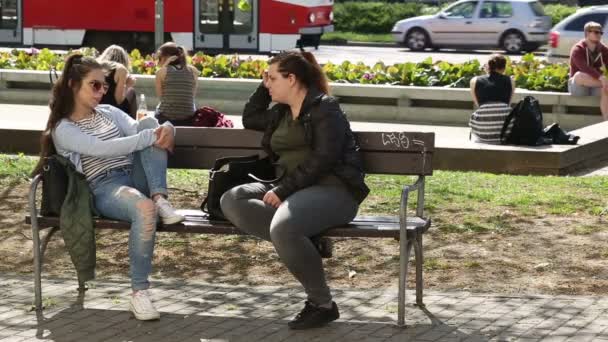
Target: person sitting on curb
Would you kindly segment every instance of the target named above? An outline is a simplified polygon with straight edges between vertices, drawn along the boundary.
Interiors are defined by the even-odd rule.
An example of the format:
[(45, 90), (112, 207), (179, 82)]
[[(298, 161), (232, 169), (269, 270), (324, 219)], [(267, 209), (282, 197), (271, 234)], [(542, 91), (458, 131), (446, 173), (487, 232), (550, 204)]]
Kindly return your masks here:
[(200, 73), (196, 67), (188, 64), (187, 58), (187, 54), (184, 48), (172, 42), (169, 42), (162, 45), (157, 51), (158, 62), (160, 69), (157, 71), (155, 85), (156, 93), (159, 99), (159, 103), (156, 109), (156, 116), (160, 123), (169, 121), (176, 126), (191, 126), (193, 117), (196, 110), (195, 98), (198, 77)]
[(602, 74), (602, 69), (608, 62), (608, 47), (601, 42), (601, 38), (603, 34), (602, 27), (599, 23), (593, 22), (587, 22), (584, 27), (585, 38), (572, 47), (570, 54), (570, 78), (568, 82), (568, 89), (571, 95), (576, 96), (601, 96), (600, 108), (604, 120), (608, 120), (608, 78)]
[(474, 104), (479, 107), (471, 116), (469, 123), (471, 130), (471, 137), (474, 137), (476, 142), (492, 144), (501, 144), (501, 132), (504, 122), (511, 110), (510, 104), (515, 89), (515, 85), (514, 81), (511, 77), (504, 75), (506, 67), (506, 58), (500, 54), (492, 54), (485, 67), (488, 74), (483, 76), (478, 76), (471, 79), (470, 88)]

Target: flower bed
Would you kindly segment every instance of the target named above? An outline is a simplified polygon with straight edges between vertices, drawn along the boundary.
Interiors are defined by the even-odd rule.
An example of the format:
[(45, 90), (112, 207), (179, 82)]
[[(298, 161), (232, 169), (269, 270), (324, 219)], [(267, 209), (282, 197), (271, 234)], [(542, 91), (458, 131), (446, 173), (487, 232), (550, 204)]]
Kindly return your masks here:
[[(329, 79), (334, 82), (369, 84), (381, 84), (423, 86), (438, 86), (458, 88), (468, 88), (470, 79), (475, 76), (484, 74), (483, 65), (477, 60), (457, 64), (443, 61), (434, 61), (429, 58), (419, 63), (406, 62), (389, 65), (378, 63), (372, 66), (346, 61), (340, 64), (326, 63), (323, 67)], [(514, 77), (517, 87), (530, 90), (566, 92), (569, 69), (567, 64), (563, 63), (552, 64), (537, 58), (532, 54), (527, 54), (518, 62), (509, 61), (506, 73)], [(202, 77), (259, 79), (267, 66), (267, 62), (263, 60), (242, 59), (237, 55), (225, 55), (211, 56), (198, 52), (188, 58), (190, 63), (200, 70)], [(29, 50), (14, 50), (10, 52), (0, 52), (0, 69), (41, 70), (62, 69), (63, 65), (64, 55), (54, 53), (47, 49), (31, 49)], [(138, 50), (133, 50), (130, 54), (133, 74), (153, 75), (157, 69), (156, 61), (153, 55), (142, 56)], [(79, 50), (90, 56), (97, 56), (97, 50), (89, 48)]]

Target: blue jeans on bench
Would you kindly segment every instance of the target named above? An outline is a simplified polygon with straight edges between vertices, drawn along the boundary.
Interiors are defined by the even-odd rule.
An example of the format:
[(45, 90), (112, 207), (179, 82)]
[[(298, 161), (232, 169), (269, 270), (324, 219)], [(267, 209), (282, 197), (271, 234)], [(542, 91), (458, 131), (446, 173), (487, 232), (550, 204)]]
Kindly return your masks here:
[[(90, 187), (94, 196), (95, 206), (101, 215), (108, 218), (131, 222), (128, 245), (129, 251), (131, 283), (133, 290), (144, 290), (150, 287), (148, 279), (151, 269), (152, 258), (154, 250), (157, 216), (155, 205), (150, 198), (150, 194), (167, 194), (166, 176), (167, 168), (167, 151), (152, 146), (133, 154), (133, 167), (113, 169), (91, 182)], [(148, 118), (145, 125), (140, 123), (140, 129), (153, 128), (159, 125), (154, 118)]]

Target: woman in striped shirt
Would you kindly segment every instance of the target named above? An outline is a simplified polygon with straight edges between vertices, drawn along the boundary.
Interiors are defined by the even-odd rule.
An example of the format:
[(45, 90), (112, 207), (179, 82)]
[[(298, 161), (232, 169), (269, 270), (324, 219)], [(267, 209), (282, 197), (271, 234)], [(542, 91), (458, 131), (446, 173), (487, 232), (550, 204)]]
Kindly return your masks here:
[(157, 95), (160, 101), (156, 110), (156, 115), (160, 123), (170, 121), (177, 126), (191, 126), (193, 117), (196, 110), (195, 97), (199, 72), (194, 66), (188, 64), (184, 48), (172, 42), (169, 42), (162, 45), (157, 52), (160, 69), (157, 71), (155, 85)]
[(86, 178), (93, 194), (96, 210), (105, 217), (131, 222), (129, 241), (130, 270), (133, 293), (130, 303), (130, 309), (138, 320), (159, 319), (159, 314), (154, 307), (147, 292), (149, 285), (148, 277), (151, 269), (157, 219), (158, 215), (166, 225), (183, 221), (184, 217), (178, 214), (167, 200), (166, 170), (167, 166), (167, 151), (174, 149), (174, 127), (169, 123), (160, 126), (154, 118), (149, 117), (138, 122), (119, 109), (109, 105), (98, 105), (107, 89), (103, 68), (95, 59), (77, 54), (67, 57), (62, 75), (54, 86), (50, 105), (51, 111), (43, 137), (41, 156), (47, 156), (54, 152), (68, 158)]

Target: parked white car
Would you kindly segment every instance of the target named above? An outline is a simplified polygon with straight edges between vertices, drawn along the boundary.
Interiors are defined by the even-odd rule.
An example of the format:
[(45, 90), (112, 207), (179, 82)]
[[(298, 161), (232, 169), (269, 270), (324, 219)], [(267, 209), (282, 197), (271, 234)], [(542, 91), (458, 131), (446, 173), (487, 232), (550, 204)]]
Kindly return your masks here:
[(547, 55), (549, 61), (563, 61), (568, 58), (572, 47), (579, 41), (584, 38), (584, 25), (588, 22), (593, 21), (601, 24), (606, 32), (608, 21), (608, 6), (596, 6), (594, 7), (588, 7), (580, 9), (554, 26), (549, 35), (549, 42), (550, 46)]
[(406, 46), (412, 50), (417, 51), (429, 48), (454, 47), (481, 47), (502, 48), (508, 53), (517, 53), (523, 50), (532, 51), (548, 42), (548, 33), (551, 27), (551, 18), (545, 14), (542, 5), (537, 0), (462, 0), (453, 4), (437, 14), (410, 18), (399, 21), (395, 24), (391, 32), (395, 41)]

